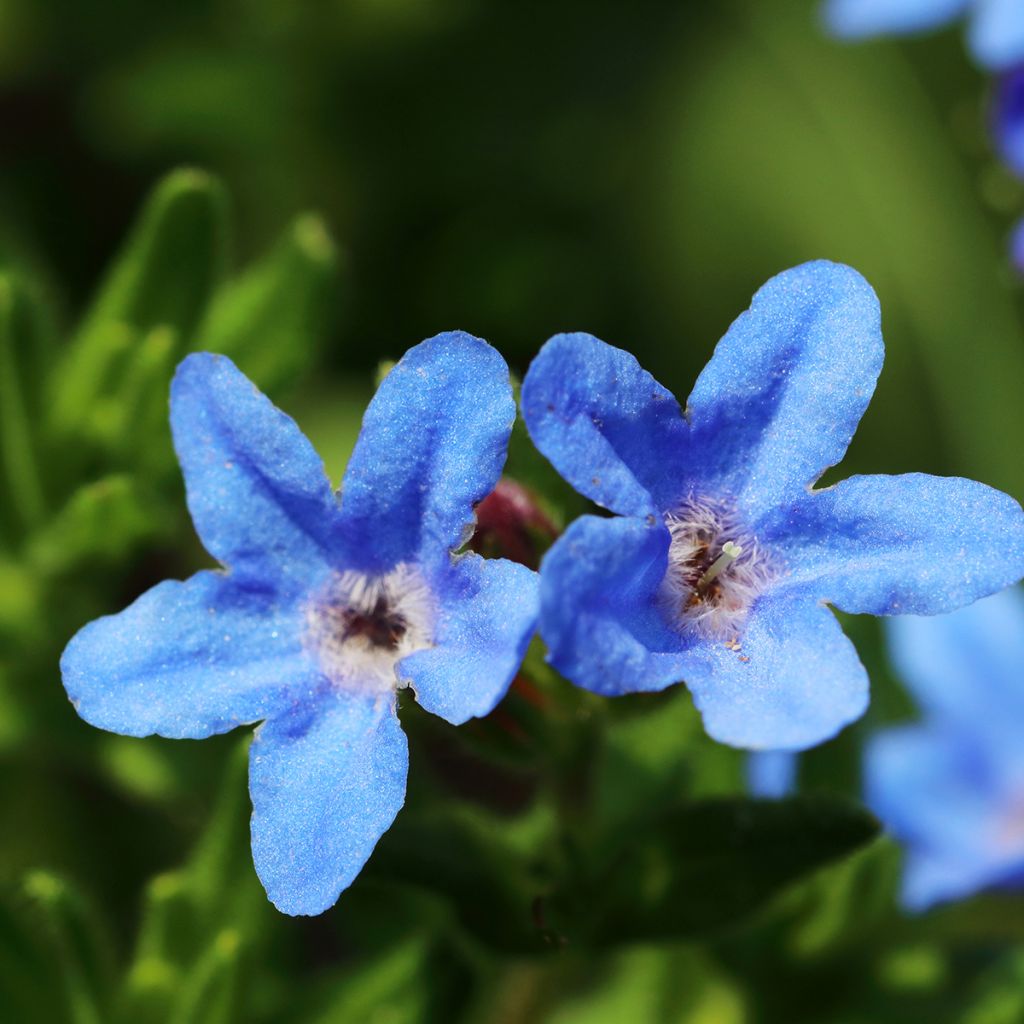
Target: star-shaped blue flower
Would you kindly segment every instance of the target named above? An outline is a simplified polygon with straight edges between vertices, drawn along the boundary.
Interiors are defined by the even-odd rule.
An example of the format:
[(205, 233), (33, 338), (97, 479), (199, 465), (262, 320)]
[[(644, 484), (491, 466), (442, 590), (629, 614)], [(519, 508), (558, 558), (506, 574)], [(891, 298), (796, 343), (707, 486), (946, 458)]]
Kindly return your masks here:
[(329, 483), (321, 460), (293, 421), (273, 406), (225, 357), (202, 353), (184, 359), (171, 386), (171, 424), (195, 527), (205, 547), (225, 568), (157, 585), (120, 614), (84, 626), (67, 646), (61, 664), (66, 689), (80, 716), (95, 726), (126, 735), (201, 738), (260, 721), (251, 749), (252, 847), (257, 871), (271, 900), (286, 914), (317, 914), (330, 907), (359, 871), (403, 804), (409, 754), (396, 713), (396, 690), (410, 684), (421, 706), (455, 724), (488, 713), (506, 692), (534, 629), (538, 606), (536, 573), (512, 562), (456, 552), (472, 531), (474, 507), (497, 483), (515, 413), (507, 366), (496, 351), (479, 339), (458, 332), (439, 335), (411, 349), (387, 376), (370, 405), (345, 475), (340, 503)]
[(1024, 5), (1018, 0), (825, 0), (825, 18), (829, 29), (837, 36), (852, 39), (891, 34), (907, 34), (930, 30), (951, 22), (961, 15), (969, 15), (968, 43), (973, 56), (980, 65), (991, 70), (1004, 70), (1024, 60)]
[(917, 699), (924, 714), (923, 722), (886, 730), (872, 739), (864, 753), (866, 800), (906, 848), (902, 900), (910, 909), (924, 909), (939, 901), (961, 898), (991, 886), (1024, 885), (1024, 628), (1024, 595), (1014, 588), (949, 615), (930, 619), (910, 617), (890, 622), (888, 633), (893, 663)]
[(750, 310), (733, 324), (695, 385), (684, 415), (674, 397), (624, 352), (583, 333), (556, 336), (545, 345), (527, 372), (522, 391), (522, 412), (534, 442), (571, 485), (617, 517), (582, 516), (551, 548), (541, 568), (541, 628), (553, 666), (577, 684), (607, 696), (662, 688), (685, 679), (714, 739), (752, 749), (801, 749), (825, 740), (862, 713), (868, 698), (867, 674), (825, 602), (848, 612), (880, 615), (946, 612), (1017, 581), (1024, 573), (1024, 512), (1013, 498), (970, 480), (925, 476), (857, 476), (818, 491), (811, 487), (825, 469), (840, 461), (873, 391), (884, 358), (878, 303), (869, 285), (851, 268), (817, 261), (778, 275), (757, 292)]

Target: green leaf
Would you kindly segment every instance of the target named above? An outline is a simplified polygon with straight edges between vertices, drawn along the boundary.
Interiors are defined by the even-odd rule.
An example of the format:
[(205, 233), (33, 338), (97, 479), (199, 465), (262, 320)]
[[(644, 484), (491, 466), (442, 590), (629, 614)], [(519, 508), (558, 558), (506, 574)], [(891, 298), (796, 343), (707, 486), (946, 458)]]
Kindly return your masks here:
[(38, 870), (29, 873), (24, 882), (24, 892), (31, 902), (50, 944), (60, 983), (66, 997), (68, 1018), (74, 1024), (102, 1024), (105, 1018), (103, 1011), (112, 988), (115, 964), (113, 943), (106, 924), (89, 901), (67, 881), (49, 872)]
[(1002, 957), (998, 964), (984, 975), (978, 987), (978, 991), (961, 1019), (962, 1024), (1017, 1024), (1024, 1019), (1024, 948), (1018, 948)]
[(787, 944), (797, 956), (811, 956), (848, 944), (885, 925), (896, 912), (896, 899), (900, 878), (900, 850), (887, 836), (880, 836), (844, 860), (821, 870), (799, 887), (785, 894), (780, 909), (792, 917)]
[(222, 353), (234, 359), (261, 388), (272, 391), (293, 383), (308, 366), (325, 329), (337, 267), (336, 249), (321, 219), (311, 213), (298, 217), (268, 255), (218, 291), (196, 347)]
[(316, 1012), (305, 1017), (313, 1024), (363, 1024), (367, 1021), (378, 1020), (387, 1024), (428, 1024), (431, 997), (430, 942), (426, 936), (415, 935), (369, 960), (361, 962), (333, 985), (329, 996), (325, 997)]
[(674, 1024), (743, 1024), (748, 1019), (742, 999), (732, 986), (720, 975), (712, 961), (697, 950), (642, 946), (611, 955), (585, 959), (585, 977), (571, 986), (564, 983), (558, 986), (560, 994), (572, 993), (552, 1012), (543, 1016), (544, 1024)]
[(77, 490), (65, 506), (31, 538), (26, 550), (26, 561), (33, 571), (50, 576), (61, 575), (85, 563), (109, 563), (125, 560), (142, 542), (170, 527), (171, 516), (135, 478), (124, 474), (109, 476)]
[(4, 499), (1, 506), (10, 509), (16, 530), (21, 533), (33, 527), (43, 515), (45, 504), (36, 445), (37, 426), (33, 422), (34, 405), (30, 367), (38, 357), (34, 350), (39, 342), (25, 290), (9, 275), (0, 275), (0, 475)]
[(55, 372), (51, 403), (53, 423), (59, 435), (68, 435), (89, 417), (96, 397), (111, 392), (133, 339), (148, 336), (155, 328), (170, 328), (183, 345), (193, 341), (211, 297), (225, 272), (227, 227), (226, 198), (221, 184), (207, 173), (189, 168), (172, 172), (154, 189), (71, 343), (64, 360)]
[(582, 863), (580, 873), (547, 901), (552, 926), (572, 943), (578, 941), (601, 944), (690, 937), (719, 929), (751, 913), (788, 886), (822, 866), (850, 854), (872, 840), (880, 832), (877, 821), (857, 804), (819, 797), (798, 797), (785, 801), (761, 801), (743, 798), (704, 800), (679, 808), (638, 834), (622, 834), (620, 847), (613, 857), (602, 856), (596, 864)]

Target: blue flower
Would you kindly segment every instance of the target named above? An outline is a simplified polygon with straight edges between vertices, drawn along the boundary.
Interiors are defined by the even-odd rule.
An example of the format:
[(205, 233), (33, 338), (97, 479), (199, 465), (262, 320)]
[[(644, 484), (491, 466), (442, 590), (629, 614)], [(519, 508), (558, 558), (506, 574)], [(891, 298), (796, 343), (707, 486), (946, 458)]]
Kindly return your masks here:
[(474, 507), (498, 481), (515, 412), (507, 367), (493, 347), (464, 333), (447, 333), (416, 345), (389, 373), (369, 406), (337, 500), (317, 454), (292, 420), (273, 406), (225, 357), (202, 353), (184, 359), (171, 386), (171, 423), (193, 521), (204, 546), (226, 569), (201, 571), (188, 580), (159, 583), (122, 613), (87, 624), (67, 645), (61, 664), (65, 687), (80, 716), (95, 726), (126, 735), (201, 738), (260, 721), (251, 750), (252, 844), (255, 866), (271, 900), (288, 914), (320, 914), (350, 884), (404, 803), (408, 746), (396, 714), (396, 690), (410, 684), (421, 706), (455, 724), (488, 713), (503, 696), (525, 652), (537, 615), (537, 574), (510, 561), (453, 554), (471, 533)]
[(1024, 178), (1024, 66), (1002, 76), (999, 81), (992, 110), (992, 132), (999, 155), (1008, 168), (1018, 177)]
[(968, 42), (971, 52), (980, 65), (992, 70), (1004, 70), (1024, 60), (1024, 5), (1018, 0), (825, 0), (825, 17), (827, 25), (833, 34), (846, 38), (860, 38), (891, 34), (907, 34), (929, 30), (947, 24), (963, 14), (969, 14)]
[(919, 702), (924, 715), (921, 723), (889, 729), (873, 737), (864, 754), (866, 801), (906, 847), (902, 900), (910, 909), (923, 909), (937, 902), (964, 897), (986, 887), (1024, 884), (1024, 691), (1024, 594), (1014, 588), (947, 616), (930, 619), (910, 617), (890, 623), (888, 634), (893, 663)]
[(783, 750), (757, 750), (747, 755), (745, 766), (747, 788), (752, 795), (763, 798), (780, 799), (789, 795), (796, 789), (799, 755), (791, 751)]
[(546, 344), (529, 369), (522, 390), (523, 415), (534, 442), (573, 487), (617, 516), (583, 516), (549, 550), (541, 571), (541, 630), (553, 665), (574, 683), (608, 696), (662, 688), (685, 679), (711, 736), (728, 744), (755, 749), (801, 749), (825, 740), (864, 712), (869, 684), (857, 655), (824, 602), (848, 612), (880, 615), (946, 612), (1017, 581), (1024, 572), (1024, 513), (1011, 497), (972, 481), (922, 475), (853, 477), (827, 489), (811, 489), (823, 470), (840, 461), (873, 391), (884, 358), (877, 298), (862, 277), (847, 267), (817, 261), (778, 275), (757, 292), (750, 310), (733, 324), (695, 385), (684, 416), (675, 398), (626, 353), (585, 334), (557, 335)]

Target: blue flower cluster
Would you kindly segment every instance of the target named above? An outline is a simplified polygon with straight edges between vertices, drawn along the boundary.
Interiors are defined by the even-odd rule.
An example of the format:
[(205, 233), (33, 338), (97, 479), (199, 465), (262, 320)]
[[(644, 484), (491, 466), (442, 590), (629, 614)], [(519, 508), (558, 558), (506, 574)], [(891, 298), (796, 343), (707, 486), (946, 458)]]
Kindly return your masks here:
[(252, 843), (256, 869), (272, 901), (287, 914), (320, 914), (350, 884), (403, 804), (409, 753), (396, 713), (398, 689), (408, 686), (425, 709), (456, 725), (491, 712), (510, 685), (538, 623), (553, 665), (577, 685), (610, 696), (687, 682), (712, 737), (750, 749), (799, 749), (821, 742), (863, 713), (868, 699), (867, 674), (828, 606), (876, 615), (944, 613), (1008, 586), (1024, 576), (1024, 514), (1014, 499), (975, 482), (919, 475), (855, 477), (823, 490), (813, 486), (823, 471), (841, 459), (870, 398), (884, 358), (877, 298), (864, 280), (848, 267), (816, 261), (769, 280), (721, 341), (683, 409), (629, 354), (585, 334), (556, 335), (539, 351), (522, 384), (522, 413), (533, 441), (572, 486), (613, 515), (580, 517), (553, 545), (537, 574), (521, 565), (468, 552), (475, 508), (498, 484), (515, 411), (507, 366), (485, 341), (454, 331), (412, 347), (387, 376), (370, 405), (339, 494), (332, 491), (321, 461), (293, 421), (277, 409), (224, 357), (197, 353), (182, 362), (171, 388), (171, 424), (196, 531), (221, 568), (154, 587), (123, 612), (88, 624), (70, 642), (61, 661), (65, 687), (80, 716), (94, 725), (126, 735), (200, 738), (259, 722), (251, 749)]
[(826, 22), (831, 31), (838, 36), (852, 39), (891, 34), (910, 34), (940, 27), (962, 16), (969, 17), (968, 44), (973, 57), (981, 66), (994, 71), (1005, 71), (1024, 61), (1024, 6), (1017, 0), (827, 0), (825, 7)]
[(903, 888), (903, 902), (912, 909), (923, 909), (939, 901), (963, 897), (985, 887), (1024, 884), (1024, 688), (1020, 685), (1024, 656), (1024, 594), (1012, 588), (947, 616), (932, 619), (908, 617), (891, 621), (888, 631), (893, 663), (918, 700), (924, 716), (921, 723), (889, 729), (873, 738), (865, 754), (866, 800), (907, 849)]
[[(991, 127), (996, 149), (1008, 169), (1024, 181), (1024, 4), (1019, 0), (826, 0), (825, 20), (831, 32), (841, 38), (858, 39), (881, 35), (914, 33), (942, 26), (962, 15), (969, 16), (968, 45), (979, 66), (999, 75), (992, 110)], [(1016, 226), (1011, 239), (1011, 258), (1018, 269), (1024, 271), (1024, 224), (1024, 220)]]

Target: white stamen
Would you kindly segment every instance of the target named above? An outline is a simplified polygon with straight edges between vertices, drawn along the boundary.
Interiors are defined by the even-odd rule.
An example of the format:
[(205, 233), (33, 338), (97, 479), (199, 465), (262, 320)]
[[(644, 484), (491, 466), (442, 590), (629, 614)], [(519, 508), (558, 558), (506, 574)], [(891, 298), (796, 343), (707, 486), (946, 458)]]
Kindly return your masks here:
[(325, 674), (337, 687), (362, 691), (381, 692), (397, 689), (399, 682), (395, 670), (397, 662), (415, 651), (432, 647), (435, 615), (433, 597), (425, 581), (413, 566), (402, 563), (384, 576), (374, 577), (350, 570), (334, 575), (313, 598), (307, 608), (307, 644), (315, 653)]
[(699, 579), (695, 589), (699, 592), (703, 592), (711, 582), (732, 564), (743, 553), (743, 548), (728, 540), (723, 546), (721, 554)]
[[(664, 518), (671, 537), (667, 571), (661, 587), (662, 600), (667, 616), (685, 631), (691, 630), (732, 643), (738, 638), (750, 608), (778, 574), (778, 567), (725, 503), (703, 499), (691, 499)], [(721, 537), (731, 538), (723, 543)]]

